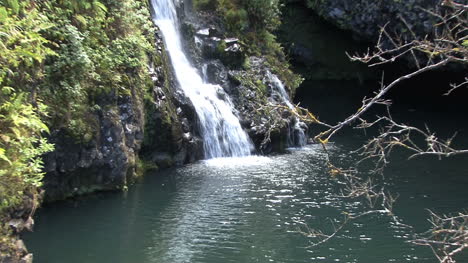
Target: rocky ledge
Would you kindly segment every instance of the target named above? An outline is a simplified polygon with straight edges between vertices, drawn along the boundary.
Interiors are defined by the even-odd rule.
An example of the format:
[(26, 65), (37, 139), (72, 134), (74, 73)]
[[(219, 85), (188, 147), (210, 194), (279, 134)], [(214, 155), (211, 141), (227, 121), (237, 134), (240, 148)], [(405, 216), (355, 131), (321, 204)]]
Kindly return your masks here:
[(150, 90), (145, 87), (129, 87), (131, 94), (105, 94), (99, 99), (97, 108), (88, 118), (93, 120), (96, 133), (92, 139), (85, 142), (76, 140), (64, 131), (60, 129), (53, 129), (50, 140), (55, 144), (55, 151), (46, 155), (44, 159), (46, 175), (44, 179), (45, 197), (46, 201), (56, 200), (103, 190), (116, 190), (124, 188), (141, 174), (143, 163), (140, 158), (150, 162), (152, 167), (162, 168), (187, 163), (201, 158), (200, 140), (193, 125), (195, 113), (193, 107), (187, 99), (175, 89), (170, 66), (162, 41), (161, 36), (157, 33), (155, 37), (155, 53), (151, 55), (148, 64), (148, 79)]
[[(429, 13), (439, 6), (440, 0), (408, 0), (404, 1), (394, 0), (383, 1), (361, 0), (352, 1), (344, 0), (335, 0), (317, 1), (305, 0), (308, 6), (325, 19), (343, 29), (348, 30), (354, 33), (356, 37), (370, 41), (375, 41), (378, 37), (380, 28), (386, 25), (387, 29), (392, 33), (396, 35), (410, 36), (412, 31), (418, 36), (423, 37), (431, 32), (436, 18)], [(289, 2), (297, 2), (301, 0), (289, 0)]]
[(208, 83), (219, 84), (218, 97), (233, 105), (235, 113), (240, 120), (242, 127), (247, 131), (255, 146), (257, 152), (264, 154), (275, 152), (284, 152), (287, 147), (299, 144), (297, 134), (307, 134), (307, 126), (296, 118), (290, 106), (290, 99), (293, 95), (291, 88), (283, 86), (284, 92), (279, 91), (278, 83), (279, 79), (264, 58), (255, 56), (247, 56), (246, 47), (235, 37), (229, 34), (215, 14), (205, 13), (199, 13), (190, 18), (185, 20), (183, 27), (187, 47), (195, 64), (202, 69), (202, 75)]
[(11, 209), (5, 213), (6, 216), (1, 218), (0, 228), (8, 228), (0, 230), (9, 234), (2, 236), (3, 240), (0, 240), (0, 263), (33, 263), (33, 255), (29, 253), (24, 243), (20, 238), (20, 234), (24, 231), (32, 231), (34, 224), (33, 216), (42, 198), (43, 193), (34, 190), (25, 194), (21, 203), (16, 207)]

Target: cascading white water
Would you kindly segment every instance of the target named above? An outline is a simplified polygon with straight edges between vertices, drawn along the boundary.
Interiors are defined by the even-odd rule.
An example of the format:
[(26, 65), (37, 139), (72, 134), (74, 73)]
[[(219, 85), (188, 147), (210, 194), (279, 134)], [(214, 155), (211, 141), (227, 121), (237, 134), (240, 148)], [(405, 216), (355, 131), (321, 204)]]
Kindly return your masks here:
[(193, 104), (199, 119), (199, 123), (204, 146), (205, 158), (230, 157), (238, 157), (250, 155), (252, 145), (248, 136), (242, 128), (238, 119), (232, 112), (233, 108), (228, 96), (225, 94), (220, 86), (204, 83), (203, 79), (189, 61), (183, 50), (181, 40), (176, 10), (173, 0), (152, 0), (152, 5), (154, 13), (154, 20), (156, 24), (162, 32), (166, 48), (168, 52), (180, 87)]
[[(288, 142), (289, 146), (305, 146), (307, 143), (307, 137), (304, 131), (305, 124), (298, 119), (300, 118), (294, 117), (295, 122), (293, 127), (290, 127)], [(277, 76), (269, 72), (268, 73), (268, 77), (273, 83), (275, 88), (283, 103), (284, 103), (293, 111), (297, 111), (293, 105), (290, 101), (289, 95), (286, 91), (284, 86)]]

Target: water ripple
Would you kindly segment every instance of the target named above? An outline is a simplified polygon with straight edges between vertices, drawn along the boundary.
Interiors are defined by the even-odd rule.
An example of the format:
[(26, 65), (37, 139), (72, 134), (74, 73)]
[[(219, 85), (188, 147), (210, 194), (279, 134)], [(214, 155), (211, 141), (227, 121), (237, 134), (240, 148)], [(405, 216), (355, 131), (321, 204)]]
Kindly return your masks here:
[[(361, 219), (353, 222), (325, 245), (310, 248), (310, 240), (300, 233), (308, 228), (321, 230), (330, 234), (343, 217), (342, 211), (356, 213), (362, 210), (361, 202), (349, 202), (337, 197), (336, 187), (326, 172), (324, 154), (319, 146), (313, 146), (300, 150), (294, 150), (289, 154), (270, 157), (259, 157), (220, 159), (201, 162), (166, 171), (162, 176), (148, 176), (145, 183), (134, 187), (125, 195), (106, 199), (84, 201), (77, 210), (74, 206), (40, 213), (36, 232), (31, 237), (31, 247), (35, 254), (35, 262), (62, 262), (64, 256), (68, 262), (162, 263), (277, 262), (358, 262), (362, 263), (405, 262), (431, 262), (430, 251), (409, 246), (406, 241), (411, 238), (411, 233), (401, 226), (389, 223), (388, 217), (380, 216)], [(426, 205), (424, 194), (411, 193), (414, 198), (407, 211), (413, 212), (416, 200)], [(341, 154), (339, 148), (330, 149)], [(456, 199), (467, 201), (466, 197)]]

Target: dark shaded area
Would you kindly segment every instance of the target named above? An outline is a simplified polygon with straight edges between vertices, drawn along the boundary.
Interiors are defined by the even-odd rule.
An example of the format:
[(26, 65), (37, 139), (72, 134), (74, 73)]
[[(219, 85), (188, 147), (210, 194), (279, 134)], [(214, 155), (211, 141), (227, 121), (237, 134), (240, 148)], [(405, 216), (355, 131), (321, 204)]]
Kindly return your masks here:
[[(345, 53), (353, 54), (365, 52), (373, 44), (365, 42), (356, 41), (351, 33), (341, 30), (325, 21), (316, 15), (301, 2), (289, 3), (283, 10), (284, 21), (279, 34), (279, 38), (288, 51), (294, 71), (299, 73), (306, 79), (296, 92), (295, 103), (307, 108), (323, 121), (332, 124), (343, 120), (362, 106), (362, 98), (372, 96), (380, 87), (381, 79), (387, 85), (397, 78), (414, 71), (406, 61), (373, 68), (358, 62), (351, 62)], [(465, 124), (465, 115), (468, 111), (468, 105), (465, 101), (468, 96), (468, 88), (463, 87), (455, 91), (450, 96), (443, 95), (451, 88), (450, 83), (459, 83), (463, 81), (466, 70), (458, 65), (449, 65), (441, 70), (425, 73), (412, 79), (403, 81), (389, 92), (385, 98), (392, 101), (391, 113), (396, 120), (423, 128), (427, 125), (441, 138), (447, 138), (458, 132), (457, 140), (459, 144), (464, 144), (464, 137), (468, 132), (468, 124)], [(370, 120), (385, 113), (385, 107), (377, 105), (365, 116)], [(311, 134), (321, 131), (321, 127), (311, 127)], [(357, 134), (350, 129), (344, 129), (340, 134), (349, 132)], [(356, 136), (366, 137), (360, 131)], [(369, 131), (368, 135), (374, 132)]]
[(306, 7), (305, 3), (298, 2), (289, 4), (282, 9), (283, 22), (277, 33), (278, 38), (286, 50), (294, 67), (294, 70), (308, 80), (356, 80), (362, 83), (366, 80), (375, 78), (375, 74), (364, 65), (357, 63), (352, 63), (349, 59), (346, 53), (352, 54), (359, 53), (366, 51), (368, 43), (355, 40), (350, 32), (339, 30), (333, 25), (329, 24)]

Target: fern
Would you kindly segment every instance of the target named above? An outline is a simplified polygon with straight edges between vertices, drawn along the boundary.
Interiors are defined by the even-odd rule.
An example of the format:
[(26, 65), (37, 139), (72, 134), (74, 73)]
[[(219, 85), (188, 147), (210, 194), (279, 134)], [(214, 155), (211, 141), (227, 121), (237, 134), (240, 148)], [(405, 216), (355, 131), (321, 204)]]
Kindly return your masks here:
[(107, 13), (108, 11), (107, 7), (105, 5), (98, 1), (94, 1), (93, 4), (94, 8), (97, 9), (101, 10), (102, 12)]
[(20, 6), (18, 0), (7, 0), (7, 5), (11, 10), (13, 14), (18, 14), (20, 10)]

